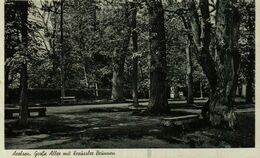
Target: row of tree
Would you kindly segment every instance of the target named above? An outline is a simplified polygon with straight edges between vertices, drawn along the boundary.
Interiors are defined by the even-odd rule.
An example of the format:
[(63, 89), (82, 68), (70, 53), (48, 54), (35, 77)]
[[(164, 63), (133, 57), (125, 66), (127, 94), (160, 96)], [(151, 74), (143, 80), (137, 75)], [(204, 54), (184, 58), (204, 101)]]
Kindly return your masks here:
[(88, 87), (92, 81), (98, 86), (112, 89), (111, 98), (115, 101), (123, 101), (125, 97), (125, 89), (132, 89), (133, 105), (138, 106), (138, 94), (149, 87), (149, 108), (151, 112), (159, 114), (170, 112), (168, 101), (168, 90), (169, 84), (177, 87), (180, 83), (188, 88), (187, 102), (193, 103), (193, 93), (194, 79), (200, 82), (207, 79), (210, 92), (209, 102), (203, 107), (203, 117), (215, 126), (223, 124), (230, 127), (234, 125), (235, 117), (233, 107), (233, 99), (235, 95), (238, 83), (247, 81), (249, 103), (252, 102), (254, 74), (254, 1), (220, 0), (215, 1), (203, 0), (185, 0), (181, 1), (171, 0), (166, 1), (160, 0), (115, 0), (111, 1), (107, 0), (61, 0), (37, 1), (39, 2), (10, 0), (6, 2), (5, 33), (5, 57), (6, 61), (5, 68), (6, 93), (8, 98), (8, 88), (17, 85), (21, 87), (21, 94), (20, 101), (22, 122), (27, 122), (27, 87), (48, 87), (61, 89), (61, 96), (65, 96), (65, 87), (75, 87), (79, 88)]

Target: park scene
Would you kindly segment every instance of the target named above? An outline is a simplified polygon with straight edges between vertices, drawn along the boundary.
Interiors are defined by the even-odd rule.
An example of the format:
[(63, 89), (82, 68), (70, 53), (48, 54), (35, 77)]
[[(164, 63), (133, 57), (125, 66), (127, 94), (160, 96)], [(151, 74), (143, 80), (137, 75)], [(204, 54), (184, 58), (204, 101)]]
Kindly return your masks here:
[(255, 0), (249, 0), (5, 0), (5, 49), (4, 58), (5, 78), (4, 133), (5, 149), (58, 149), (121, 148), (244, 148), (255, 147)]

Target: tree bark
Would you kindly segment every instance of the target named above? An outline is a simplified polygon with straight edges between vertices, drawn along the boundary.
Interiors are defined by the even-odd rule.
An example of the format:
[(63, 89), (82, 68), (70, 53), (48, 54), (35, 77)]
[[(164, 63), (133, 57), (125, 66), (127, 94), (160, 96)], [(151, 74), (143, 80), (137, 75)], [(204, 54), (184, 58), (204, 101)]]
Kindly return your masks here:
[[(50, 39), (50, 45), (52, 52), (51, 58), (52, 62), (52, 75), (56, 77), (59, 72), (57, 71), (57, 67), (59, 67), (59, 63), (58, 61), (59, 57), (56, 50), (56, 45), (57, 39), (56, 41), (57, 36), (56, 34), (56, 30), (58, 26), (56, 25), (58, 25), (56, 11), (57, 13), (58, 8), (56, 6), (55, 9), (55, 16), (53, 24), (53, 29), (54, 27), (52, 34), (52, 39)], [(54, 85), (56, 89), (57, 87), (58, 89), (58, 85)], [(56, 80), (57, 80), (57, 78), (53, 79)]]
[[(254, 78), (255, 60), (255, 51), (254, 47), (255, 43), (253, 36), (255, 35), (250, 35), (248, 38), (248, 44), (252, 46), (252, 47), (248, 48), (250, 49), (249, 51), (248, 60), (246, 78), (247, 82), (246, 89), (246, 103), (253, 103), (253, 94), (254, 96), (253, 88)], [(255, 18), (250, 18), (250, 16), (252, 16), (251, 6), (246, 8), (247, 12), (247, 16), (249, 17), (247, 21), (248, 30), (253, 33), (255, 32)]]
[(125, 27), (123, 31), (124, 32), (125, 32), (123, 39), (122, 45), (122, 49), (118, 49), (117, 51), (114, 51), (112, 60), (113, 66), (112, 88), (112, 90), (111, 99), (115, 102), (121, 102), (125, 100), (124, 91), (124, 80), (123, 82), (124, 71), (125, 57), (127, 53), (129, 50), (129, 44), (131, 33), (131, 27), (129, 23), (130, 12), (129, 11), (129, 5), (127, 1), (126, 1), (124, 5), (124, 12), (123, 10), (124, 16), (123, 23)]
[[(192, 48), (193, 48), (191, 44), (192, 44), (192, 38), (191, 34), (188, 33), (187, 36), (185, 52), (186, 52), (187, 66), (186, 78), (187, 92), (188, 92), (187, 97), (187, 103), (192, 103), (194, 102), (193, 97), (193, 81), (192, 72), (193, 74), (192, 64), (191, 51), (193, 51)], [(181, 18), (184, 25), (185, 29), (191, 29), (191, 28), (187, 21), (183, 15), (181, 15)]]
[(167, 95), (166, 66), (166, 42), (165, 38), (164, 17), (164, 13), (162, 3), (161, 1), (152, 0), (148, 2), (149, 22), (150, 27), (149, 30), (149, 36), (150, 50), (149, 54), (150, 58), (150, 89), (149, 110), (153, 113), (160, 114), (165, 113), (169, 113), (170, 109), (168, 105)]
[[(132, 80), (132, 90), (133, 106), (137, 106), (139, 105), (138, 100), (138, 57), (134, 54), (133, 55), (133, 63)], [(136, 20), (137, 10), (136, 1), (132, 2), (134, 3), (130, 3), (131, 7), (130, 9), (131, 11), (131, 19), (132, 39), (133, 49), (133, 53), (136, 53), (138, 52), (138, 37), (136, 29)]]
[(210, 122), (214, 125), (219, 125), (222, 121), (229, 127), (233, 127), (235, 118), (232, 101), (237, 87), (238, 71), (239, 67), (240, 55), (238, 49), (239, 45), (238, 44), (239, 35), (240, 17), (239, 13), (238, 8), (233, 5), (238, 1), (234, 0), (231, 1), (227, 0), (218, 1), (217, 6), (216, 31), (216, 53), (217, 57), (216, 63), (218, 79), (217, 89), (213, 92), (210, 104), (209, 114)]
[[(216, 126), (223, 126), (232, 128), (234, 125), (235, 117), (233, 108), (232, 104), (232, 100), (235, 93), (238, 75), (239, 62), (240, 58), (238, 50), (239, 26), (239, 13), (238, 8), (235, 7), (236, 0), (228, 1), (230, 0), (221, 0), (217, 2), (216, 25), (216, 29), (213, 35), (213, 52), (210, 53), (210, 49), (209, 49), (211, 38), (211, 32), (213, 32), (211, 29), (208, 0), (200, 0), (199, 5), (202, 17), (200, 22), (199, 19), (198, 14), (196, 9), (194, 0), (191, 0), (190, 7), (191, 26), (192, 28), (194, 42), (197, 48), (197, 58), (201, 66), (209, 81), (211, 90), (210, 98), (208, 103), (203, 109), (203, 113), (204, 117), (209, 121), (211, 125)], [(214, 60), (211, 55), (211, 54), (214, 54)]]
[(27, 79), (28, 81), (27, 67), (27, 63), (23, 63), (21, 67), (21, 75), (20, 82), (21, 86), (20, 99), (19, 103), (20, 105), (20, 124), (23, 126), (27, 125), (28, 119), (28, 84)]
[(249, 64), (248, 67), (247, 72), (248, 70), (247, 74), (248, 72), (246, 79), (247, 79), (246, 92), (246, 103), (253, 103), (253, 90), (254, 74), (254, 70), (253, 72), (254, 66), (254, 56), (252, 52), (250, 52), (249, 56), (249, 60), (250, 60), (248, 64)]
[(246, 80), (247, 78), (246, 93), (246, 103), (253, 103), (253, 90), (254, 74), (254, 53), (252, 49), (249, 53), (248, 60), (249, 58), (249, 61), (247, 71), (247, 75)]
[(124, 73), (125, 55), (121, 55), (121, 56), (116, 58), (117, 55), (118, 57), (118, 54), (114, 54), (114, 56), (112, 60), (113, 65), (113, 69), (112, 86), (112, 92), (111, 99), (115, 102), (121, 102), (125, 100), (124, 95), (123, 78)]
[(60, 39), (61, 45), (60, 62), (60, 78), (61, 86), (60, 84), (61, 94), (61, 102), (62, 106), (64, 104), (63, 99), (64, 96), (65, 98), (65, 76), (64, 61), (64, 57), (63, 36), (63, 16), (64, 0), (61, 0), (61, 4), (60, 4), (61, 9), (60, 18), (60, 29), (61, 35)]
[(211, 89), (215, 90), (215, 86), (217, 82), (217, 75), (216, 73), (214, 61), (211, 56), (209, 52), (209, 47), (211, 39), (211, 24), (210, 24), (208, 19), (210, 18), (209, 14), (208, 1), (206, 0), (200, 0), (200, 7), (202, 11), (202, 15), (203, 22), (200, 22), (198, 12), (197, 14), (197, 9), (194, 0), (190, 0), (189, 6), (190, 10), (190, 16), (189, 14), (190, 20), (191, 28), (193, 35), (193, 40), (197, 50), (196, 55), (196, 57), (199, 63), (202, 67), (203, 71), (208, 79)]
[[(28, 61), (24, 60), (21, 66), (20, 87), (21, 87), (20, 98), (19, 102), (20, 106), (20, 125), (25, 126), (27, 125), (28, 119), (28, 79), (27, 66), (27, 62)], [(16, 2), (20, 9), (21, 23), (21, 28), (22, 42), (24, 46), (23, 51), (25, 58), (27, 57), (27, 53), (26, 51), (28, 44), (28, 31), (27, 27), (28, 21), (27, 16), (28, 18), (28, 1), (19, 1), (21, 2)]]
[(191, 47), (191, 42), (187, 39), (185, 51), (186, 51), (187, 69), (186, 73), (186, 77), (187, 93), (188, 91), (187, 96), (187, 103), (192, 104), (194, 102), (193, 97), (193, 83), (192, 70), (192, 66), (191, 51), (192, 45)]

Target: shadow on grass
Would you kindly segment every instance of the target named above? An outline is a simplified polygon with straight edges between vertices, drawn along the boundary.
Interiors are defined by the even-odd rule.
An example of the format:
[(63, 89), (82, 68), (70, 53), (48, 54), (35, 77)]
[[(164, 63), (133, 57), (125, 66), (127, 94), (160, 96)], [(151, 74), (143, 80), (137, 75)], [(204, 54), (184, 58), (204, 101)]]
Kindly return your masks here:
[[(75, 112), (67, 112), (51, 115), (44, 118), (36, 118), (30, 119), (27, 128), (25, 129), (20, 128), (17, 121), (12, 121), (5, 124), (5, 138), (17, 138), (23, 136), (46, 134), (50, 136), (45, 138), (40, 138), (33, 141), (53, 140), (65, 137), (67, 137), (71, 139), (69, 143), (76, 144), (75, 148), (93, 148), (91, 142), (100, 142), (99, 147), (102, 147), (102, 142), (115, 139), (121, 142), (124, 140), (139, 140), (145, 137), (162, 140), (178, 147), (185, 145), (192, 148), (217, 147), (254, 147), (255, 129), (255, 118), (254, 113), (245, 113), (237, 115), (237, 124), (234, 130), (218, 129), (210, 129), (203, 121), (196, 121), (189, 124), (184, 129), (180, 126), (172, 127), (164, 127), (159, 124), (162, 117), (187, 115), (187, 112), (176, 112), (172, 111), (169, 115), (153, 116), (149, 115), (146, 113), (138, 113), (125, 108), (102, 108), (98, 109), (86, 110)], [(46, 146), (43, 148), (62, 148), (63, 144), (57, 144), (55, 145)], [(66, 148), (73, 148), (71, 145)], [(116, 142), (115, 147), (120, 148), (120, 146), (116, 146)], [(141, 146), (145, 148), (147, 146)]]

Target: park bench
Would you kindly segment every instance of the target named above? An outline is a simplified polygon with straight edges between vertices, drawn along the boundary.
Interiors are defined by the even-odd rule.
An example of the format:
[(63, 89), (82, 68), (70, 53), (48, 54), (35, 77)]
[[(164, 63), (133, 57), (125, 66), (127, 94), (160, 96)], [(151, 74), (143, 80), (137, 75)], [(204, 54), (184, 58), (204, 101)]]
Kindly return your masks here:
[(76, 97), (74, 96), (67, 96), (65, 97), (61, 97), (61, 103), (64, 104), (68, 103), (69, 104), (76, 104), (77, 102)]
[(162, 117), (161, 124), (161, 125), (169, 127), (173, 127), (180, 126), (183, 128), (185, 128), (185, 125), (192, 122), (197, 120), (199, 119), (199, 115), (193, 114), (189, 115), (187, 115), (175, 117), (163, 118)]
[[(31, 117), (31, 113), (33, 112), (37, 112), (39, 117), (43, 117), (46, 116), (46, 107), (28, 107), (28, 117)], [(15, 113), (19, 115), (20, 111), (20, 109), (18, 108), (6, 108), (5, 111), (5, 118), (14, 118), (14, 115), (12, 114), (16, 114)]]

